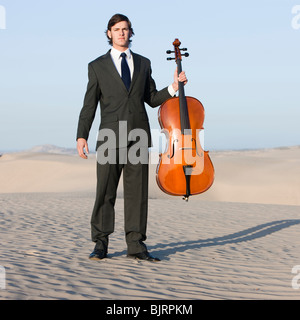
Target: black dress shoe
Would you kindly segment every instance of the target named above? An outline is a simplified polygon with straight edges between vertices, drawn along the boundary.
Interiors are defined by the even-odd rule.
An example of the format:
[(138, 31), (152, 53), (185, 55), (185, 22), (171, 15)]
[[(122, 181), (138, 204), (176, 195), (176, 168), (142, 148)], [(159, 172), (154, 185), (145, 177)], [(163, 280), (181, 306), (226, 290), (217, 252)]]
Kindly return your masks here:
[(152, 256), (148, 251), (144, 251), (144, 252), (133, 254), (128, 254), (127, 257), (140, 260), (152, 261), (155, 262), (160, 261), (160, 259)]
[(95, 249), (94, 250), (89, 256), (89, 259), (94, 260), (101, 260), (107, 257), (107, 253), (103, 250)]

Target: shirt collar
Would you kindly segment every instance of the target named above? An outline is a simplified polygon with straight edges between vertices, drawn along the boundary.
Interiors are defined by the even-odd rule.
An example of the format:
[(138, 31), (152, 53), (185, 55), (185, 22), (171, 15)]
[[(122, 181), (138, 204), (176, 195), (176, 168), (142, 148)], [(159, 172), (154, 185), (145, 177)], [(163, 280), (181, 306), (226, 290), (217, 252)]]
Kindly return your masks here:
[[(118, 59), (119, 59), (122, 52), (118, 50), (113, 47), (112, 46), (111, 53), (112, 57), (117, 60)], [(130, 52), (129, 48), (125, 51), (124, 51), (126, 54), (128, 59), (131, 59), (131, 50)]]

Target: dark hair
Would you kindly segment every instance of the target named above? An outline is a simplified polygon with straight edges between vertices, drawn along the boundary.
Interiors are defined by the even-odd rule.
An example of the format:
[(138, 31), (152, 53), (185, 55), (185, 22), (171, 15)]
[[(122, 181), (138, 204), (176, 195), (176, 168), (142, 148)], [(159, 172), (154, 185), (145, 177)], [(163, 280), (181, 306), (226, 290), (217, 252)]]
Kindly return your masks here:
[[(112, 45), (112, 39), (109, 38), (107, 32), (109, 29), (111, 32), (111, 28), (116, 24), (122, 21), (126, 21), (128, 24), (130, 30), (132, 34), (133, 35), (134, 35), (134, 31), (133, 31), (131, 22), (128, 18), (128, 17), (122, 14), (114, 14), (116, 15), (112, 16), (108, 23), (107, 28), (107, 30), (105, 32), (108, 39), (109, 44)], [(133, 40), (129, 40), (130, 43)]]

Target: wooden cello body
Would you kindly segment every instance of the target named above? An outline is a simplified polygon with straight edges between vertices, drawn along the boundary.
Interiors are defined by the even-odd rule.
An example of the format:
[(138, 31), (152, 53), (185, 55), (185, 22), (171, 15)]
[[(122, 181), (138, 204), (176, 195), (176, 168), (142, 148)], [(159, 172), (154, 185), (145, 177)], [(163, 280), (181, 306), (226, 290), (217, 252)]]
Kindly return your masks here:
[[(179, 83), (179, 96), (171, 98), (160, 106), (158, 114), (158, 119), (163, 133), (165, 133), (167, 140), (167, 144), (165, 152), (159, 155), (159, 161), (156, 172), (156, 181), (161, 190), (168, 194), (176, 196), (182, 196), (187, 202), (190, 196), (202, 193), (209, 189), (213, 183), (214, 179), (214, 168), (209, 156), (209, 152), (203, 150), (200, 141), (199, 132), (203, 130), (204, 116), (205, 115), (203, 106), (201, 102), (194, 97), (185, 96), (183, 83)], [(180, 50), (186, 51), (186, 49), (179, 49), (180, 42), (177, 38), (173, 43), (175, 51), (175, 58), (170, 58), (167, 60), (176, 59), (178, 74), (182, 71)], [(168, 54), (173, 51), (167, 51)]]

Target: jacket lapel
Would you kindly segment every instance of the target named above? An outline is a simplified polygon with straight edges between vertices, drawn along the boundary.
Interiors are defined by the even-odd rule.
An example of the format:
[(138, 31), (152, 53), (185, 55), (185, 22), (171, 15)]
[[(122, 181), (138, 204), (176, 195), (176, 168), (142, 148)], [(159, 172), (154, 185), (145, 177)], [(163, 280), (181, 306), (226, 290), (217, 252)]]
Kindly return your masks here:
[(132, 57), (133, 57), (134, 67), (134, 71), (129, 92), (131, 91), (134, 85), (134, 84), (136, 81), (140, 72), (140, 67), (141, 61), (138, 55), (137, 55), (131, 51)]
[(118, 85), (122, 86), (125, 91), (128, 92), (126, 87), (116, 68), (113, 61), (111, 57), (110, 50), (106, 53), (105, 58), (107, 63), (106, 63), (109, 73), (114, 77), (118, 84)]

